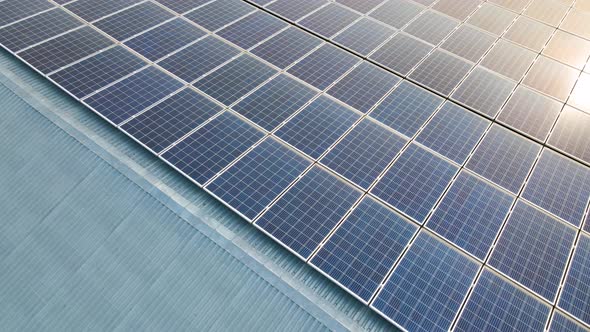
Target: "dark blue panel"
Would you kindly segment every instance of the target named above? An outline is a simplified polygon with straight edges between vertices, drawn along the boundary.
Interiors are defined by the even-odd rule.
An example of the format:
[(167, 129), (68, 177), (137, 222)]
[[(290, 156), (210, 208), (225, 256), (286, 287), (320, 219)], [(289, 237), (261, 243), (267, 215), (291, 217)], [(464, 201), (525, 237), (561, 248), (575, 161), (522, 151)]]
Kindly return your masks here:
[(163, 158), (201, 185), (214, 176), (262, 138), (264, 134), (232, 114), (225, 112), (192, 134), (163, 154)]
[(288, 72), (321, 90), (326, 88), (350, 69), (357, 63), (359, 59), (353, 55), (331, 45), (326, 44), (299, 62), (288, 70)]
[(246, 217), (252, 220), (285, 189), (312, 163), (273, 138), (268, 138), (246, 155), (207, 187), (210, 191)]
[(540, 149), (540, 146), (529, 140), (515, 134), (499, 126), (494, 125), (477, 148), (466, 167), (514, 193), (518, 193), (533, 164)]
[(358, 110), (364, 113), (368, 112), (400, 79), (396, 76), (379, 68), (365, 61), (328, 90), (329, 94)]
[(46, 74), (58, 69), (66, 65), (92, 54), (113, 44), (113, 42), (90, 27), (84, 27), (56, 38), (19, 53), (19, 56), (24, 60), (40, 71)]
[(264, 82), (276, 73), (274, 69), (248, 55), (243, 55), (227, 64), (195, 83), (194, 86), (226, 105), (230, 105)]
[(123, 9), (134, 4), (141, 2), (141, 0), (79, 0), (65, 6), (65, 8), (71, 11), (85, 20), (91, 22), (96, 20), (102, 17)]
[(466, 172), (462, 172), (454, 182), (429, 220), (426, 226), (476, 257), (484, 260), (496, 237), (511, 206), (514, 199), (512, 196)]
[(195, 8), (204, 5), (212, 0), (156, 0), (156, 1), (178, 13), (181, 14)]
[(568, 317), (561, 312), (556, 310), (553, 315), (550, 326), (549, 331), (552, 332), (586, 332), (589, 330), (585, 327), (584, 327), (579, 323)]
[(46, 0), (7, 0), (0, 2), (0, 26), (3, 26), (42, 11), (53, 7), (55, 6)]
[(590, 236), (582, 233), (577, 244), (576, 250), (570, 265), (568, 273), (561, 294), (559, 301), (559, 307), (564, 309), (571, 314), (587, 324), (590, 324)]
[(364, 18), (349, 27), (344, 31), (338, 34), (334, 39), (334, 41), (364, 56), (365, 56), (384, 42), (392, 35), (396, 32), (391, 28), (367, 18)]
[(254, 48), (251, 52), (261, 58), (282, 69), (284, 69), (319, 45), (321, 40), (308, 33), (296, 28), (291, 27), (271, 38), (260, 45)]
[(366, 197), (330, 238), (312, 259), (311, 263), (319, 268), (362, 299), (368, 301), (381, 283), (416, 231), (417, 227), (400, 216), (371, 198)]
[(126, 39), (173, 17), (174, 15), (159, 6), (149, 2), (132, 7), (95, 23), (94, 24), (95, 26), (119, 41)]
[(192, 21), (211, 31), (215, 31), (252, 12), (256, 9), (242, 0), (218, 0), (210, 3), (203, 7), (186, 14), (185, 16)]
[(355, 128), (324, 157), (321, 162), (343, 176), (365, 189), (369, 187), (394, 158), (406, 143), (405, 139), (397, 135), (380, 125), (372, 121), (367, 119), (358, 124)]
[(160, 26), (152, 30), (146, 32), (124, 43), (132, 49), (150, 60), (155, 61), (190, 43), (205, 35), (204, 31), (181, 19), (175, 19)]
[(488, 263), (507, 275), (550, 301), (554, 301), (576, 234), (576, 230), (525, 203), (519, 201), (510, 216), (493, 251)]
[(149, 148), (158, 153), (192, 130), (206, 121), (222, 109), (221, 107), (198, 93), (190, 89), (185, 89), (146, 111), (123, 125), (122, 128)]
[(258, 11), (253, 14), (248, 16), (233, 24), (219, 31), (218, 35), (245, 49), (248, 49), (274, 34), (286, 26), (288, 24), (271, 15), (261, 11)]
[(0, 31), (0, 44), (14, 52), (57, 35), (63, 33), (83, 24), (82, 22), (76, 19), (71, 15), (60, 9), (56, 9), (37, 15), (4, 28)]
[(266, 8), (276, 14), (283, 16), (289, 20), (294, 22), (303, 17), (309, 14), (329, 2), (326, 0), (277, 0), (271, 4)]
[(245, 98), (233, 107), (233, 109), (265, 129), (271, 131), (286, 120), (289, 117), (313, 98), (317, 94), (314, 90), (285, 75), (279, 75), (250, 95)]
[(471, 152), (484, 134), (489, 125), (489, 121), (448, 101), (426, 126), (422, 132), (417, 136), (416, 141), (443, 155), (459, 164), (463, 164)]
[(147, 65), (146, 63), (122, 47), (117, 46), (71, 66), (52, 75), (49, 77), (54, 81), (76, 97), (81, 98)]
[(457, 171), (457, 167), (427, 151), (415, 145), (410, 145), (376, 185), (372, 191), (372, 193), (414, 219), (421, 224), (434, 206)]
[(373, 303), (375, 308), (408, 331), (447, 331), (450, 327), (454, 317), (458, 311), (479, 269), (479, 264), (427, 233), (421, 232), (406, 254), (402, 259), (385, 285)]
[(160, 66), (188, 82), (191, 82), (237, 55), (239, 51), (231, 46), (213, 37), (208, 37), (200, 41), (159, 62)]
[(510, 282), (498, 276), (486, 268), (480, 277), (468, 301), (456, 326), (454, 331), (505, 331), (534, 332), (543, 331), (550, 312), (550, 307), (537, 299), (518, 288)]
[(590, 171), (587, 167), (568, 158), (562, 156), (550, 150), (545, 149), (542, 154), (534, 169), (532, 174), (528, 181), (523, 194), (524, 198), (553, 213), (576, 226), (580, 226), (590, 195)]
[(303, 19), (298, 23), (302, 26), (311, 30), (325, 37), (329, 38), (355, 21), (360, 15), (352, 11), (345, 7), (334, 4), (330, 4)]
[(114, 123), (117, 124), (125, 120), (182, 87), (181, 83), (152, 66), (113, 85), (86, 99), (85, 102), (95, 110)]
[(277, 131), (277, 135), (284, 140), (315, 159), (319, 157), (347, 130), (355, 123), (360, 116), (328, 98), (329, 97), (321, 96), (299, 113), (286, 124)]
[(359, 198), (361, 193), (316, 165), (266, 212), (259, 218), (256, 224), (289, 248), (306, 259), (337, 224)]
[(421, 88), (404, 80), (390, 95), (385, 98), (383, 102), (376, 107), (374, 111), (370, 113), (371, 117), (409, 137), (411, 137), (415, 134), (442, 103), (443, 99)]

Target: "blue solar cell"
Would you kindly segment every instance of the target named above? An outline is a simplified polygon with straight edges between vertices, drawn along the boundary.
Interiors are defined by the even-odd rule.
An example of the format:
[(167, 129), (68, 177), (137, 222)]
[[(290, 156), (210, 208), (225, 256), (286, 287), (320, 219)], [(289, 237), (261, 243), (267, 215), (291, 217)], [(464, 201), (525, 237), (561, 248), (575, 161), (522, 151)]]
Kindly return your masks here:
[(268, 138), (250, 152), (206, 187), (218, 197), (250, 220), (252, 220), (302, 173), (312, 162), (272, 138)]
[(372, 191), (373, 194), (417, 221), (421, 224), (443, 193), (457, 171), (457, 167), (427, 151), (415, 145), (410, 145), (376, 185)]
[(282, 139), (315, 159), (319, 157), (343, 134), (355, 123), (360, 116), (354, 112), (349, 110), (325, 96), (321, 96), (304, 109), (278, 130), (276, 134)]
[(523, 193), (524, 198), (551, 212), (576, 226), (580, 227), (590, 195), (590, 169), (570, 159), (564, 157), (550, 150), (544, 150), (532, 173)]
[(156, 0), (156, 1), (178, 13), (181, 14), (195, 8), (204, 5), (212, 0)]
[(137, 70), (147, 65), (146, 63), (122, 47), (118, 46), (100, 53), (92, 57), (75, 64), (50, 76), (50, 78), (69, 92), (76, 97), (81, 98)]
[(181, 19), (175, 19), (152, 30), (146, 32), (124, 43), (132, 49), (150, 60), (155, 61), (192, 42), (200, 38), (206, 34), (204, 31)]
[(312, 14), (306, 17), (299, 22), (300, 25), (313, 31), (325, 37), (329, 38), (355, 21), (360, 15), (352, 11), (345, 7), (333, 3), (324, 7)]
[(550, 301), (554, 301), (576, 234), (574, 229), (527, 204), (519, 201), (509, 217), (489, 260), (489, 264)]
[(407, 75), (424, 57), (426, 57), (433, 48), (433, 46), (419, 40), (403, 33), (399, 33), (373, 53), (370, 58), (385, 67), (398, 73), (403, 76)]
[(468, 72), (472, 68), (473, 64), (453, 55), (440, 50), (436, 50), (427, 58), (410, 74), (410, 78), (421, 84), (426, 86), (438, 92), (443, 95), (448, 96)]
[(233, 109), (247, 118), (269, 131), (273, 130), (284, 121), (307, 103), (316, 95), (315, 91), (303, 84), (285, 75), (279, 75), (234, 106)]
[(442, 103), (443, 99), (421, 88), (404, 80), (400, 85), (377, 106), (374, 111), (370, 113), (371, 117), (407, 136), (412, 137), (423, 125)]
[(258, 11), (253, 14), (246, 17), (219, 31), (218, 35), (245, 49), (248, 49), (279, 31), (287, 26), (287, 23), (271, 15), (261, 11)]
[(238, 50), (216, 38), (212, 37), (208, 37), (193, 44), (173, 55), (160, 61), (159, 65), (187, 82), (191, 82), (217, 67), (240, 53)]
[(159, 6), (151, 2), (147, 2), (142, 4), (135, 6), (113, 15), (94, 23), (95, 26), (119, 41), (126, 39), (148, 29), (173, 17), (174, 15)]
[(466, 172), (462, 172), (454, 182), (427, 223), (428, 228), (480, 259), (484, 261), (511, 207), (514, 197)]
[(0, 26), (6, 25), (34, 14), (54, 7), (54, 5), (49, 2), (45, 0), (8, 0), (0, 2)]
[(543, 331), (550, 312), (550, 307), (489, 270), (486, 268), (482, 273), (455, 327), (455, 331), (528, 331), (532, 332)]
[(226, 105), (230, 105), (261, 84), (274, 75), (276, 72), (273, 68), (247, 55), (243, 55), (220, 68), (193, 84), (196, 87)]
[(256, 47), (251, 52), (254, 54), (276, 66), (283, 69), (290, 65), (316, 47), (321, 44), (321, 40), (308, 33), (296, 28), (291, 27), (273, 37)]
[(383, 70), (378, 67), (367, 62), (363, 62), (327, 91), (329, 94), (358, 110), (364, 113), (368, 112), (389, 90), (393, 88), (400, 79), (396, 76)]
[(395, 30), (389, 27), (367, 18), (363, 18), (336, 36), (333, 40), (338, 43), (364, 56), (368, 55), (373, 50), (395, 33)]
[(556, 310), (553, 315), (549, 329), (550, 332), (586, 332), (589, 330), (583, 326), (579, 323), (568, 317), (560, 311)]
[(296, 21), (314, 11), (329, 2), (326, 0), (277, 0), (265, 8), (271, 11), (286, 18), (291, 21)]
[(215, 31), (248, 14), (254, 11), (256, 9), (242, 0), (216, 0), (198, 9), (186, 14), (185, 17), (205, 28), (211, 31)]
[(141, 2), (141, 0), (99, 0), (101, 1), (93, 0), (78, 0), (65, 6), (65, 8), (89, 22), (94, 21), (102, 17), (123, 9), (137, 3)]
[(494, 125), (484, 138), (473, 154), (466, 167), (514, 193), (518, 193), (533, 164), (540, 149), (539, 145), (523, 137), (517, 135), (499, 126)]
[(130, 134), (149, 148), (158, 153), (192, 130), (200, 125), (220, 111), (222, 108), (198, 93), (190, 89), (185, 89), (176, 94), (139, 115), (123, 125), (121, 128)]
[(426, 126), (422, 132), (417, 136), (416, 141), (426, 146), (452, 160), (459, 164), (463, 164), (471, 152), (484, 134), (489, 125), (489, 121), (452, 103), (447, 102)]
[(400, 151), (405, 144), (406, 140), (373, 121), (367, 119), (361, 122), (321, 160), (323, 164), (365, 189), (369, 187)]
[(584, 230), (590, 233), (590, 212), (589, 212), (586, 217), (586, 220), (584, 224)]
[(264, 134), (229, 112), (225, 112), (202, 127), (164, 153), (163, 158), (190, 177), (196, 182), (202, 185), (264, 137)]
[(349, 70), (358, 62), (358, 58), (353, 55), (331, 45), (326, 44), (303, 59), (288, 70), (289, 73), (316, 87), (321, 90), (325, 89), (334, 82), (341, 76)]
[(406, 254), (402, 259), (372, 305), (390, 319), (408, 331), (447, 331), (450, 327), (454, 317), (458, 311), (479, 269), (479, 264), (425, 232), (421, 232)]
[(113, 123), (117, 124), (127, 119), (182, 87), (182, 83), (165, 74), (165, 73), (153, 67), (149, 67), (85, 99), (85, 103), (101, 114)]
[(565, 280), (559, 301), (559, 307), (564, 309), (575, 317), (589, 325), (590, 323), (590, 298), (588, 294), (590, 294), (590, 236), (581, 233)]
[(386, 207), (369, 197), (365, 197), (361, 202), (312, 259), (311, 263), (365, 301), (369, 300), (409, 242), (416, 231), (417, 227)]
[(315, 249), (344, 216), (361, 196), (360, 192), (316, 165), (307, 173), (291, 188), (266, 212), (255, 222), (258, 226), (306, 260)]

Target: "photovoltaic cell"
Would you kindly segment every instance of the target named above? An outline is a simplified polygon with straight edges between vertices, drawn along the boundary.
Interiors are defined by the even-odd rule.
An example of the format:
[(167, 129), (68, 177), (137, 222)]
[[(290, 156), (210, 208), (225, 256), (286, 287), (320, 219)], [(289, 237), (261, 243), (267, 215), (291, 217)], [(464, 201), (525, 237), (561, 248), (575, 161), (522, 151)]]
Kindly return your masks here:
[(165, 73), (153, 67), (149, 67), (91, 96), (83, 101), (106, 118), (115, 124), (118, 124), (182, 87), (182, 83), (165, 74)]
[(383, 0), (366, 0), (362, 1), (352, 0), (338, 0), (335, 2), (342, 4), (346, 6), (362, 13), (366, 13), (370, 11), (383, 2)]
[(321, 96), (300, 112), (276, 132), (279, 137), (308, 155), (315, 159), (319, 157), (342, 135), (361, 117), (357, 114), (325, 96)]
[(441, 48), (472, 62), (477, 62), (493, 44), (496, 40), (496, 37), (481, 31), (468, 25), (462, 25), (454, 32), (453, 32), (441, 46)]
[(124, 40), (167, 20), (173, 17), (173, 15), (161, 7), (150, 2), (147, 2), (142, 4), (132, 7), (107, 18), (106, 18), (94, 23), (95, 26), (119, 41)]
[(505, 40), (501, 39), (485, 57), (481, 63), (481, 65), (500, 74), (512, 79), (517, 82), (519, 81), (534, 61), (538, 53), (536, 53)]
[(211, 31), (217, 30), (254, 11), (254, 7), (241, 0), (216, 0), (198, 9), (184, 15), (188, 19)]
[(123, 125), (121, 128), (127, 132), (139, 141), (158, 154), (164, 149), (200, 125), (220, 111), (222, 108), (198, 93), (190, 89), (185, 89), (176, 94), (139, 115)]
[(373, 121), (367, 119), (361, 122), (321, 160), (322, 163), (353, 182), (363, 188), (368, 188), (378, 176), (389, 164), (399, 152), (405, 144), (406, 140), (386, 129)]
[(164, 153), (163, 158), (190, 177), (196, 182), (202, 185), (264, 137), (263, 133), (228, 112), (224, 112)]
[(437, 50), (427, 58), (410, 74), (410, 78), (446, 96), (448, 96), (452, 91), (461, 81), (471, 68), (472, 64), (448, 53)]
[(220, 65), (229, 60), (240, 53), (238, 50), (214, 37), (208, 37), (193, 44), (173, 55), (160, 61), (159, 65), (187, 82), (191, 82)]
[(380, 64), (398, 73), (403, 76), (407, 75), (432, 49), (433, 47), (426, 43), (402, 33), (399, 33), (372, 54), (369, 58)]
[(411, 1), (399, 0), (389, 0), (371, 13), (370, 16), (391, 26), (400, 29), (420, 13), (425, 8)]
[(409, 216), (421, 224), (443, 193), (457, 171), (457, 167), (427, 151), (415, 145), (410, 145), (402, 154), (372, 190), (373, 194)]
[(514, 197), (466, 172), (462, 172), (454, 182), (427, 223), (427, 227), (446, 239), (480, 259), (484, 260), (493, 243), (512, 204)]
[(144, 33), (126, 42), (125, 45), (152, 61), (155, 61), (192, 42), (202, 37), (206, 34), (204, 31), (181, 19), (175, 19), (158, 27)]
[(576, 235), (576, 230), (525, 203), (519, 201), (509, 217), (489, 260), (489, 264), (553, 303)]
[(517, 331), (534, 332), (543, 331), (550, 312), (550, 307), (496, 274), (485, 267), (455, 327), (455, 331)]
[(287, 24), (275, 17), (261, 11), (258, 11), (253, 14), (246, 17), (219, 31), (218, 35), (243, 48), (248, 49), (286, 27)]
[(256, 47), (251, 52), (254, 54), (276, 66), (283, 69), (290, 65), (303, 56), (312, 50), (320, 44), (321, 40), (303, 31), (293, 27), (291, 27), (273, 37)]
[(443, 99), (423, 89), (404, 80), (400, 85), (377, 106), (370, 114), (370, 116), (384, 124), (411, 138), (415, 134), (442, 103)]
[(590, 162), (590, 135), (586, 135), (590, 130), (590, 115), (586, 113), (577, 110), (571, 107), (566, 105), (563, 110), (554, 128), (548, 141), (550, 145), (555, 147), (584, 161)]
[(568, 317), (560, 311), (556, 310), (553, 315), (549, 329), (549, 331), (554, 332), (584, 332), (588, 329), (584, 327), (579, 323)]
[(194, 83), (194, 86), (226, 105), (230, 105), (268, 79), (277, 72), (270, 67), (248, 55), (243, 55), (218, 69), (214, 72)]
[(492, 33), (499, 37), (518, 15), (510, 11), (497, 6), (492, 5), (488, 3), (483, 3), (471, 16), (466, 22), (470, 24)]
[(210, 191), (246, 217), (252, 220), (285, 189), (309, 166), (311, 162), (272, 138), (268, 138), (252, 150), (220, 176), (207, 186)]
[(466, 19), (479, 5), (481, 1), (467, 1), (445, 0), (439, 0), (432, 8), (443, 13), (462, 21)]
[(285, 75), (279, 75), (231, 108), (237, 112), (269, 131), (273, 130), (313, 98), (317, 93), (310, 88)]
[(543, 56), (541, 56), (533, 65), (527, 74), (523, 82), (526, 85), (541, 92), (549, 95), (563, 102), (566, 100), (575, 84), (576, 81), (579, 76), (579, 71), (573, 68), (551, 59)]
[(518, 193), (533, 164), (540, 149), (540, 146), (501, 127), (494, 125), (480, 144), (469, 161), (466, 167), (514, 193)]
[(311, 263), (365, 301), (369, 300), (409, 242), (416, 231), (417, 227), (386, 207), (369, 197), (365, 197), (312, 259)]
[(360, 54), (365, 56), (384, 42), (395, 33), (395, 30), (385, 25), (379, 23), (371, 19), (363, 18), (336, 36), (333, 40), (338, 43)]
[(307, 173), (291, 188), (267, 211), (256, 221), (257, 225), (306, 260), (320, 243), (345, 215), (360, 197), (361, 193), (316, 165)]
[(0, 3), (0, 26), (3, 26), (32, 15), (51, 8), (55, 6), (49, 2), (45, 0), (6, 0), (1, 2)]
[(180, 14), (181, 14), (195, 8), (204, 5), (212, 0), (155, 0), (165, 6)]
[(291, 21), (296, 21), (306, 15), (314, 11), (324, 5), (329, 3), (325, 0), (277, 0), (265, 8), (271, 11), (286, 18)]
[(325, 89), (355, 65), (359, 61), (358, 58), (331, 45), (326, 44), (321, 47), (303, 59), (287, 71), (297, 77), (311, 85), (316, 87), (321, 90)]
[(400, 79), (396, 76), (373, 65), (368, 62), (363, 62), (332, 87), (328, 90), (328, 94), (346, 103), (356, 109), (364, 113), (370, 110), (389, 90), (393, 88)]
[(426, 11), (404, 29), (405, 32), (429, 43), (435, 45), (439, 44), (446, 36), (454, 30), (459, 23), (456, 21), (446, 16), (439, 14), (434, 11)]
[(588, 295), (590, 291), (590, 237), (582, 232), (578, 241), (577, 246), (568, 271), (559, 300), (559, 307), (564, 309), (575, 317), (589, 325), (590, 323), (590, 298)]
[(373, 303), (374, 307), (408, 331), (445, 331), (449, 330), (454, 317), (458, 311), (479, 269), (479, 265), (473, 260), (453, 249), (426, 232), (421, 232), (406, 254), (402, 259), (385, 285)]
[(325, 37), (329, 38), (355, 21), (360, 15), (342, 6), (333, 3), (324, 7), (303, 19), (299, 23), (300, 25), (313, 31)]
[(92, 22), (100, 18), (141, 2), (141, 0), (103, 0), (99, 1), (93, 0), (78, 0), (65, 6), (65, 8), (87, 21)]
[(503, 37), (516, 43), (529, 48), (537, 52), (540, 52), (553, 33), (555, 29), (538, 21), (528, 18), (524, 16), (520, 16), (513, 24)]

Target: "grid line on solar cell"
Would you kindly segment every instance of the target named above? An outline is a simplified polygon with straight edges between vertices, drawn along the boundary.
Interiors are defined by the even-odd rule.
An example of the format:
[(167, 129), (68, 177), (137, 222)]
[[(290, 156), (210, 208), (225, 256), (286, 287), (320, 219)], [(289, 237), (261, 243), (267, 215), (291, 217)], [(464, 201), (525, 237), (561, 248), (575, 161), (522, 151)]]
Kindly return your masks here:
[(559, 301), (559, 307), (564, 309), (575, 317), (589, 325), (590, 325), (590, 299), (588, 295), (590, 292), (590, 237), (583, 233), (581, 233), (577, 244), (575, 252), (569, 267), (561, 293)]
[(469, 298), (455, 327), (454, 331), (486, 331), (490, 330), (534, 332), (543, 331), (550, 312), (549, 306), (518, 288), (511, 283), (485, 268), (479, 278), (476, 285)]
[(143, 0), (104, 0), (100, 1), (92, 0), (78, 0), (64, 6), (69, 10), (86, 21), (91, 22), (100, 18), (141, 2)]
[(87, 104), (113, 123), (118, 124), (182, 87), (182, 83), (165, 74), (165, 73), (153, 67), (149, 67), (106, 88), (84, 100)]
[(325, 273), (366, 302), (369, 300), (411, 239), (417, 228), (414, 224), (410, 223), (394, 212), (369, 197), (365, 197), (312, 259), (311, 263)]
[(410, 145), (401, 155), (375, 186), (372, 191), (373, 194), (392, 206), (398, 209), (418, 222), (423, 223), (426, 217), (434, 206), (454, 176), (458, 168), (454, 165), (415, 145)]
[(531, 206), (519, 201), (510, 215), (490, 257), (488, 264), (496, 268), (500, 271), (551, 302), (553, 302), (558, 290), (576, 234), (575, 230)]
[(242, 19), (219, 31), (217, 34), (222, 37), (244, 49), (248, 49), (276, 33), (287, 26), (287, 24), (281, 20), (262, 11), (258, 11)]
[(443, 95), (448, 96), (474, 65), (453, 55), (437, 50), (429, 56), (410, 74), (410, 78), (438, 92)]
[(405, 77), (434, 47), (403, 33), (399, 33), (373, 53), (369, 58), (389, 69), (394, 71)]
[(307, 173), (256, 221), (256, 225), (268, 233), (303, 258), (307, 259), (321, 242), (345, 215), (360, 197), (361, 193), (318, 166), (315, 166)]
[(274, 65), (282, 69), (287, 67), (322, 43), (322, 41), (314, 36), (296, 28), (290, 27), (256, 47), (250, 52), (254, 54)]
[(159, 3), (176, 12), (177, 13), (181, 14), (188, 11), (205, 4), (212, 0), (181, 0), (183, 1), (175, 0), (154, 0)]
[(160, 152), (219, 112), (223, 108), (197, 93), (189, 89), (185, 89), (176, 94), (139, 115), (123, 125), (122, 129), (156, 153)]
[(35, 14), (48, 9), (49, 9), (55, 6), (49, 2), (45, 0), (7, 0), (0, 2), (0, 27), (11, 23)]
[(211, 31), (215, 31), (254, 11), (256, 9), (242, 0), (216, 0), (198, 9), (184, 15), (186, 18)]
[(400, 29), (404, 26), (420, 13), (425, 8), (413, 2), (402, 0), (390, 0), (380, 6), (370, 14), (370, 16), (395, 28)]
[(463, 171), (453, 183), (427, 223), (427, 227), (446, 239), (483, 261), (486, 257), (511, 207), (514, 197), (468, 173)]
[(577, 322), (568, 317), (560, 311), (555, 310), (552, 318), (550, 328), (549, 326), (549, 331), (554, 332), (585, 332), (589, 330)]
[(590, 115), (566, 105), (561, 113), (553, 130), (550, 135), (548, 143), (553, 146), (590, 164), (590, 135), (586, 134), (590, 131)]
[(404, 328), (410, 331), (448, 331), (479, 269), (479, 264), (427, 233), (422, 231), (397, 266), (372, 305), (378, 310)]
[(163, 153), (162, 157), (202, 186), (205, 183), (251, 147), (258, 141), (263, 138), (264, 134), (229, 112), (225, 112), (220, 115)]
[(161, 23), (175, 16), (159, 6), (151, 2), (146, 2), (130, 8), (94, 23), (95, 26), (119, 41), (125, 40), (126, 39)]
[(395, 33), (395, 30), (389, 27), (367, 18), (363, 18), (346, 29), (333, 38), (334, 41), (360, 54), (365, 56), (384, 42)]
[(314, 11), (324, 5), (329, 3), (325, 0), (278, 0), (265, 7), (269, 10), (279, 15), (284, 17), (289, 20), (294, 22), (303, 17)]
[(329, 38), (355, 21), (360, 15), (342, 6), (332, 3), (322, 8), (298, 22), (302, 26), (315, 32), (327, 38)]
[(337, 144), (321, 161), (325, 165), (354, 183), (365, 189), (369, 187), (400, 151), (406, 143), (406, 140), (375, 123), (367, 119), (362, 121)]
[(272, 138), (268, 138), (233, 165), (226, 171), (207, 186), (207, 189), (247, 218), (252, 220), (302, 173), (312, 163)]
[(493, 125), (490, 130), (483, 139), (466, 165), (467, 168), (514, 193), (518, 193), (528, 174), (533, 164), (540, 149), (539, 145), (529, 140), (519, 136), (497, 125)]

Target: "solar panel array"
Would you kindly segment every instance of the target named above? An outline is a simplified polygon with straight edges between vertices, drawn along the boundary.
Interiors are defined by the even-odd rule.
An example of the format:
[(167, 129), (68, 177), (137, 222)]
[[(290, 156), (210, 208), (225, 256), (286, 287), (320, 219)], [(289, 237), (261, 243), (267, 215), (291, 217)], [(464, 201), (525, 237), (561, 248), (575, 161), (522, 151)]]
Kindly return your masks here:
[(335, 0), (6, 0), (0, 1), (0, 45), (124, 132), (401, 329), (413, 331), (460, 330), (576, 331), (590, 329), (590, 134), (590, 64), (590, 2), (586, 0)]

